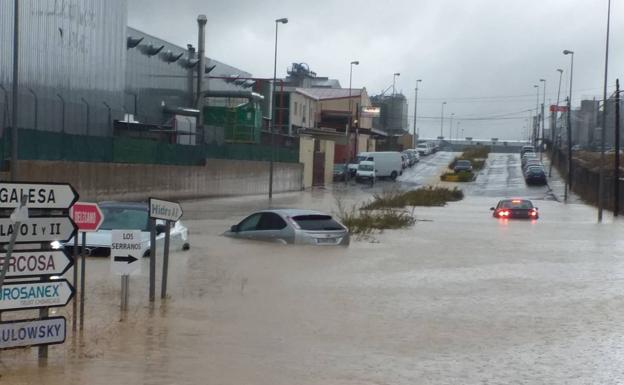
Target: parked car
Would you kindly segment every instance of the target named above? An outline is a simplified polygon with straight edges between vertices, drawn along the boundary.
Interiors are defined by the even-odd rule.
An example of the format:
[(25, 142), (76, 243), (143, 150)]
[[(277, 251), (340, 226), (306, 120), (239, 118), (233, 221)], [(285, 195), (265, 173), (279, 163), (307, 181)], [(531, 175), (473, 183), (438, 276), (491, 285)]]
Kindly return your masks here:
[(454, 172), (457, 173), (463, 171), (472, 172), (473, 168), (471, 162), (468, 160), (457, 160), (455, 163), (454, 168)]
[(350, 174), (353, 178), (356, 174), (358, 167), (359, 162), (367, 159), (372, 152), (361, 152), (355, 157), (354, 161), (348, 164), (348, 169)]
[(511, 218), (534, 219), (539, 219), (538, 208), (533, 206), (532, 202), (530, 200), (522, 199), (506, 199), (498, 202), (497, 207), (491, 207), (490, 210), (493, 211), (492, 215), (496, 218)]
[(250, 215), (224, 233), (228, 237), (276, 242), (287, 244), (336, 245), (348, 245), (350, 241), (348, 229), (330, 215), (318, 211), (297, 209), (272, 209), (259, 211)]
[(526, 153), (528, 152), (535, 153), (535, 149), (534, 146), (528, 145), (524, 146), (521, 149), (520, 155), (522, 156)]
[[(150, 234), (148, 204), (143, 202), (103, 202), (98, 205), (103, 213), (104, 219), (98, 231), (86, 233), (86, 254), (93, 256), (109, 256), (112, 242), (112, 230), (141, 230), (141, 244), (140, 255), (149, 257), (150, 247)], [(170, 250), (188, 250), (190, 246), (188, 235), (188, 229), (179, 220), (170, 228)], [(161, 220), (156, 220), (156, 247), (160, 249), (164, 246), (165, 230), (165, 222)], [(73, 251), (74, 240), (73, 238), (64, 244), (56, 241), (51, 244), (52, 248), (57, 249), (64, 248)]]
[(346, 180), (347, 169), (348, 165), (344, 163), (337, 163), (339, 164), (334, 164), (333, 171), (333, 181), (342, 181)]
[(356, 178), (356, 182), (366, 182), (374, 184), (376, 179), (375, 162), (371, 161), (361, 161), (358, 166), (358, 170), (357, 170), (355, 178)]
[(405, 154), (400, 154), (401, 158), (402, 165), (402, 169), (406, 169), (409, 165), (409, 159), (407, 155)]
[(398, 152), (386, 151), (388, 152), (370, 152), (358, 154), (358, 158), (361, 154), (365, 154), (365, 160), (375, 162), (376, 178), (386, 178), (395, 179), (402, 174), (402, 161), (401, 154)]
[(419, 152), (417, 149), (408, 149), (404, 151), (404, 152), (412, 156), (414, 164), (419, 162), (420, 161), (420, 157)]
[(526, 184), (531, 185), (543, 185), (547, 184), (547, 180), (545, 171), (542, 166), (529, 166), (525, 172), (525, 180)]

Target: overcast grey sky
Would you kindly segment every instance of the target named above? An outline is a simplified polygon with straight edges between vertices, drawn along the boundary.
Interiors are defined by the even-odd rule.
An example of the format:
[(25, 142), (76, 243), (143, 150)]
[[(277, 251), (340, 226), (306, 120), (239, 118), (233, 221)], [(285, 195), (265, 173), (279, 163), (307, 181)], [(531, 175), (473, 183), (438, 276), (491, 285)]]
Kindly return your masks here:
[[(319, 75), (339, 79), (343, 87), (348, 87), (350, 61), (359, 59), (360, 65), (354, 68), (353, 87), (366, 87), (371, 96), (391, 85), (394, 72), (401, 72), (396, 85), (408, 98), (410, 105), (410, 126), (411, 130), (416, 79), (423, 79), (419, 89), (418, 126), (423, 137), (436, 137), (440, 132), (441, 103), (446, 100), (444, 136), (449, 136), (449, 115), (455, 113), (455, 123), (459, 120), (465, 136), (517, 139), (525, 136), (529, 109), (535, 110), (536, 100), (534, 85), (542, 78), (546, 79), (546, 104), (555, 103), (559, 78), (557, 68), (565, 69), (561, 95), (567, 94), (570, 57), (562, 54), (563, 48), (575, 51), (573, 101), (577, 105), (581, 98), (601, 97), (602, 90), (606, 28), (607, 0), (365, 0), (357, 1), (203, 0), (129, 0), (129, 25), (182, 46), (197, 41), (196, 15), (207, 14), (207, 55), (260, 77), (272, 77), (275, 18), (289, 17), (289, 24), (280, 25), (277, 76), (285, 76), (287, 67), (293, 62), (305, 62)], [(616, 77), (624, 76), (624, 3), (620, 0), (612, 0), (609, 81), (612, 92)], [(511, 113), (506, 120), (469, 120)]]

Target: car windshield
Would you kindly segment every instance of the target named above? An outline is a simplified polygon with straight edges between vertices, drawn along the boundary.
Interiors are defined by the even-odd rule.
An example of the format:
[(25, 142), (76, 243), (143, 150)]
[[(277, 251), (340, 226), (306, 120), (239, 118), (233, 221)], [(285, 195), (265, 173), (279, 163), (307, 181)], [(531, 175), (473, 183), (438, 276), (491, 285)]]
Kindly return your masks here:
[(345, 164), (335, 164), (334, 167), (334, 171), (344, 171), (345, 168)]
[(302, 230), (324, 230), (328, 231), (333, 230), (344, 230), (344, 227), (334, 220), (328, 215), (300, 215), (293, 217), (293, 220), (300, 226)]
[(373, 171), (374, 167), (373, 165), (369, 164), (361, 164), (358, 166), (358, 170), (365, 171)]
[(107, 206), (100, 206), (101, 210), (103, 214), (104, 218), (103, 222), (100, 227), (100, 230), (131, 229), (135, 229), (143, 231), (148, 231), (148, 212), (146, 208), (123, 207)]
[(467, 160), (458, 160), (456, 163), (456, 165), (461, 166), (470, 166), (471, 164), (471, 162)]
[(533, 208), (531, 201), (525, 200), (508, 200), (500, 202), (499, 207), (499, 208), (514, 209), (529, 209)]
[(367, 159), (369, 157), (367, 156), (360, 155), (356, 157), (356, 163), (358, 163)]

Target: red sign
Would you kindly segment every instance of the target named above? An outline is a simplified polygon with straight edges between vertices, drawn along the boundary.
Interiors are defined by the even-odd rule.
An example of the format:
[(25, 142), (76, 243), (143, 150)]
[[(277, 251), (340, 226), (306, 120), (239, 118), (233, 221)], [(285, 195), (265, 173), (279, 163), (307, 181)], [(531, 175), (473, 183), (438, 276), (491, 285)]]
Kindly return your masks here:
[(564, 106), (550, 105), (550, 112), (567, 112), (567, 106)]
[(77, 226), (79, 231), (88, 232), (92, 232), (97, 231), (103, 221), (104, 217), (100, 209), (96, 203), (77, 202), (70, 208), (70, 216)]

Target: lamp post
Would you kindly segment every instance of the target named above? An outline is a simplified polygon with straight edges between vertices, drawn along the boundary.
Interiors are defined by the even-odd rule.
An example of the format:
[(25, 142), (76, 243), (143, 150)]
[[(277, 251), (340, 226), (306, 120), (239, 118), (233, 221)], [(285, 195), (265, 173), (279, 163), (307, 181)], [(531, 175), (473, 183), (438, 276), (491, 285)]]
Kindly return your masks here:
[(564, 201), (568, 202), (567, 201), (568, 197), (568, 190), (572, 190), (572, 129), (571, 125), (572, 103), (572, 96), (573, 74), (574, 52), (570, 50), (564, 50), (563, 53), (565, 55), (571, 55), (570, 70), (570, 80), (568, 102), (567, 121), (567, 125), (566, 129), (567, 133), (568, 161), (568, 180), (566, 186), (564, 190)]
[(450, 118), (450, 122), (449, 139), (452, 140), (453, 138), (453, 119), (455, 114), (453, 113), (452, 112)]
[(419, 132), (417, 132), (417, 112), (418, 90), (418, 84), (423, 81), (419, 78), (416, 82), (415, 95), (414, 115), (413, 122), (413, 148), (415, 149), (417, 146)]
[(539, 129), (539, 85), (533, 85), (536, 90), (536, 114), (534, 122), (533, 131), (533, 145), (536, 146)]
[[(352, 154), (351, 153), (351, 145), (350, 136), (352, 129), (352, 118), (353, 114), (352, 109), (352, 81), (353, 65), (359, 65), (359, 61), (351, 61), (350, 64), (349, 87), (349, 97), (348, 108), (349, 112), (347, 129), (345, 130), (347, 145), (347, 171), (348, 171), (348, 166), (351, 161)], [(345, 176), (345, 181), (348, 181), (349, 177), (349, 171)]]
[(545, 119), (545, 95), (546, 83), (546, 79), (539, 79), (541, 80), (539, 81), (543, 83), (543, 101), (541, 107), (541, 134), (539, 134), (540, 138), (540, 161), (544, 160), (543, 159), (544, 141)]
[(288, 23), (288, 19), (286, 18), (275, 19), (275, 36), (274, 59), (274, 69), (273, 80), (271, 88), (271, 95), (270, 118), (271, 140), (270, 142), (271, 146), (270, 156), (269, 175), (269, 200), (272, 200), (273, 186), (274, 152), (275, 143), (274, 139), (275, 133), (274, 114), (273, 111), (275, 107), (274, 100), (276, 77), (277, 53), (278, 31), (278, 25)]
[(444, 107), (447, 103), (445, 100), (441, 105), (441, 120), (440, 137), (440, 141), (443, 137), (443, 130), (444, 112)]
[[(601, 223), (603, 215), (604, 185), (605, 142), (606, 135), (607, 115), (607, 91), (608, 69), (609, 38), (610, 16), (611, 0), (608, 0), (607, 25), (606, 34), (605, 57), (604, 82), (603, 93), (603, 109), (602, 118), (601, 141), (601, 149), (599, 179), (598, 204), (598, 222)], [(619, 183), (619, 180), (615, 180), (614, 183)], [(620, 197), (615, 197), (613, 198), (617, 199)]]
[(551, 144), (552, 148), (551, 155), (551, 160), (549, 168), (549, 178), (552, 174), (552, 166), (554, 161), (555, 147), (555, 131), (557, 131), (557, 118), (559, 110), (559, 106), (561, 86), (562, 79), (563, 69), (557, 69), (560, 75), (559, 80), (558, 91), (557, 95), (556, 106), (554, 126), (551, 133)]

